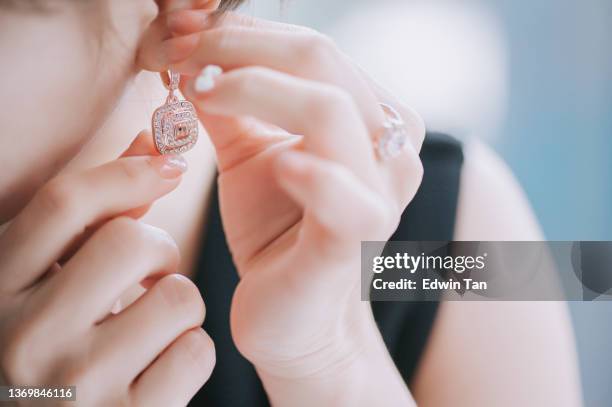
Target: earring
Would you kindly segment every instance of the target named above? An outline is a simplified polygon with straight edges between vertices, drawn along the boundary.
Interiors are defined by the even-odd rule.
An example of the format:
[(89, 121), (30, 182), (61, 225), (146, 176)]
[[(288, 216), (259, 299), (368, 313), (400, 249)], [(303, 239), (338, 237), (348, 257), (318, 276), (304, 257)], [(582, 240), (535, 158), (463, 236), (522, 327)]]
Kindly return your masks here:
[(152, 132), (156, 149), (161, 154), (181, 154), (191, 149), (197, 141), (198, 137), (198, 122), (196, 113), (193, 105), (188, 101), (179, 99), (174, 93), (179, 88), (180, 74), (172, 71), (168, 71), (168, 82), (163, 81), (165, 86), (169, 92), (165, 104), (156, 109), (152, 117)]

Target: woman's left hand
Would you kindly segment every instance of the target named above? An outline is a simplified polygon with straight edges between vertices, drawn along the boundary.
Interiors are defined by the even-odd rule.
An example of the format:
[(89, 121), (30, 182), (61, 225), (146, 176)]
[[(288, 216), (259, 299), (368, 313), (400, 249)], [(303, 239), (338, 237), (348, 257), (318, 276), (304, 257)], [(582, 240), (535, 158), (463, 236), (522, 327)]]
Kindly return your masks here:
[[(328, 38), (309, 29), (253, 19), (229, 13), (210, 27), (198, 11), (177, 11), (167, 19), (171, 31), (182, 35), (201, 26), (199, 43), (189, 58), (172, 67), (192, 79), (183, 81), (182, 91), (193, 103), (217, 150), (219, 165), (219, 187), (222, 217), (230, 248), (241, 279), (234, 296), (231, 314), (232, 334), (238, 348), (261, 372), (278, 378), (308, 377), (345, 368), (371, 348), (374, 341), (381, 342), (368, 302), (360, 301), (360, 241), (387, 240), (396, 228), (403, 211), (418, 189), (423, 175), (419, 152), (424, 135), (424, 127), (418, 115), (385, 93), (360, 71)], [(388, 160), (379, 160), (374, 147), (386, 118), (379, 102), (387, 103), (399, 111), (405, 121), (410, 140), (399, 156)], [(194, 86), (196, 75), (209, 64), (220, 65), (225, 71), (208, 91), (198, 92)]]

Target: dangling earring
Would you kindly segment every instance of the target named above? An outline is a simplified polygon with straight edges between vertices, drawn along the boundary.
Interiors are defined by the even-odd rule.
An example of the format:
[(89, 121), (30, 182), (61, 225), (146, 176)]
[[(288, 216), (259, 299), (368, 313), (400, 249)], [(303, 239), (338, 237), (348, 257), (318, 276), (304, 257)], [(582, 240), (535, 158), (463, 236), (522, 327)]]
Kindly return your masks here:
[(174, 93), (179, 88), (180, 74), (168, 70), (168, 83), (163, 82), (169, 92), (165, 104), (156, 109), (152, 117), (152, 133), (157, 151), (161, 154), (178, 154), (183, 153), (191, 149), (197, 141), (198, 137), (198, 122), (196, 113), (193, 105), (188, 101), (179, 99)]

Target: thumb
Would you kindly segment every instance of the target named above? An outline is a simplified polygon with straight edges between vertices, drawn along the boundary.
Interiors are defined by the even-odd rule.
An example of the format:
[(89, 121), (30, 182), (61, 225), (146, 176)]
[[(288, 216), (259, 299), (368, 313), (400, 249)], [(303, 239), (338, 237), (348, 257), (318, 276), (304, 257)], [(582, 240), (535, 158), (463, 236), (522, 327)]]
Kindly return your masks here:
[(137, 156), (142, 156), (147, 155), (154, 156), (159, 155), (154, 145), (152, 134), (149, 130), (142, 130), (131, 143), (129, 147), (123, 152), (119, 158)]
[[(119, 158), (138, 156), (155, 156), (159, 155), (154, 145), (152, 135), (149, 130), (142, 130), (135, 138), (127, 149), (123, 152)], [(136, 219), (143, 217), (150, 209), (151, 205), (147, 205), (130, 210), (124, 215)]]

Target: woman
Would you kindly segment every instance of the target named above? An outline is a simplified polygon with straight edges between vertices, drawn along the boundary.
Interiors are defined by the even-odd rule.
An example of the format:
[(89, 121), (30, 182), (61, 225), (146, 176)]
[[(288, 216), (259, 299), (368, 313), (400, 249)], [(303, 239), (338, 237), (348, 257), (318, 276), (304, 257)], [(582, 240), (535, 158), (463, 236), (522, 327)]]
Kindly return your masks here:
[[(500, 161), (482, 147), (461, 145), (440, 135), (425, 136), (419, 117), (373, 83), (325, 38), (311, 30), (228, 14), (218, 21), (211, 13), (237, 1), (196, 0), (4, 2), (0, 15), (3, 104), (0, 123), (4, 167), (0, 187), (0, 343), (2, 382), (11, 385), (76, 385), (78, 405), (183, 405), (193, 398), (204, 405), (414, 405), (575, 405), (580, 403), (575, 357), (567, 311), (562, 304), (490, 303), (374, 304), (359, 301), (359, 241), (394, 238), (456, 240), (537, 239), (541, 236), (520, 190)], [(184, 75), (180, 90), (194, 105), (212, 143), (204, 136), (189, 155), (190, 170), (181, 156), (156, 154), (150, 132), (131, 131), (145, 125), (152, 110), (150, 89), (160, 89), (143, 70), (161, 72), (170, 68)], [(374, 144), (387, 118), (381, 102), (391, 105), (403, 118), (409, 142), (397, 157), (383, 157)], [(227, 71), (212, 84), (196, 78), (201, 70), (212, 63)], [(204, 300), (209, 304), (203, 331)], [(143, 294), (137, 288), (139, 283), (149, 289)]]

